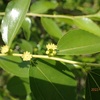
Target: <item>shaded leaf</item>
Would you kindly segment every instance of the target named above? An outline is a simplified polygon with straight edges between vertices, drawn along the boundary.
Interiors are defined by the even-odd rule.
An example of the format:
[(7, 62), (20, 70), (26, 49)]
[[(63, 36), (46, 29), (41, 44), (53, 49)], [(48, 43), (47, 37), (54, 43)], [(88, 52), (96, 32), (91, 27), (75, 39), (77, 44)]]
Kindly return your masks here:
[(74, 18), (73, 22), (75, 22), (73, 23), (81, 29), (85, 30), (98, 36), (100, 36), (100, 30), (99, 26), (90, 19), (88, 18), (83, 18), (85, 17), (81, 18)]
[(86, 83), (86, 91), (85, 96), (86, 94), (86, 100), (98, 100), (96, 99), (100, 98), (100, 67), (99, 69), (95, 69), (90, 71), (87, 76)]
[(18, 44), (23, 51), (29, 51), (31, 54), (33, 51), (33, 46), (30, 44), (31, 43), (23, 39), (21, 39), (18, 43)]
[(35, 13), (44, 13), (51, 9), (55, 9), (58, 5), (58, 3), (56, 2), (42, 1), (36, 1), (36, 2), (32, 4), (30, 8), (30, 12)]
[(58, 45), (57, 43), (58, 48), (59, 52), (58, 50), (58, 55), (75, 55), (86, 54), (90, 54), (100, 52), (100, 37), (97, 36), (86, 31), (80, 30), (74, 30), (70, 31), (66, 34), (59, 40)]
[(0, 67), (2, 68), (6, 71), (17, 76), (22, 77), (28, 77), (29, 75), (29, 65), (30, 67), (29, 62), (23, 62), (21, 58), (19, 57), (11, 56), (7, 56), (5, 57), (0, 57)]
[(65, 100), (76, 100), (76, 81), (74, 76), (67, 68), (67, 67), (59, 62), (48, 60), (39, 60), (35, 66), (31, 67), (30, 68), (30, 84), (31, 90), (36, 99), (37, 100)]
[(41, 22), (45, 30), (52, 36), (58, 39), (60, 39), (62, 37), (62, 33), (60, 29), (57, 25), (52, 19), (46, 18), (41, 18)]
[(6, 13), (2, 21), (1, 28), (2, 34), (2, 38), (6, 45), (7, 44), (9, 46), (11, 46), (12, 42), (17, 34), (18, 31), (21, 26), (27, 12), (30, 2), (30, 0), (15, 0), (11, 1), (8, 5), (6, 9)]
[(30, 89), (29, 83), (29, 79), (27, 78), (20, 78), (15, 76), (13, 77), (9, 80), (7, 84), (7, 88), (12, 95), (17, 96), (25, 96), (31, 92)]

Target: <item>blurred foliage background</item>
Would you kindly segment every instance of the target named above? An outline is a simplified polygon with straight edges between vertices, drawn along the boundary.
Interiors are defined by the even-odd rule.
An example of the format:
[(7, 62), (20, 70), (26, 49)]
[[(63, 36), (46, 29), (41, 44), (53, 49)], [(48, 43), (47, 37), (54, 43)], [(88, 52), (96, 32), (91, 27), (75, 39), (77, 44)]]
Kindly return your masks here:
[[(23, 50), (25, 50), (29, 49), (31, 53), (40, 54), (44, 54), (45, 52), (45, 46), (48, 42), (52, 42), (57, 43), (57, 40), (52, 38), (53, 37), (48, 34), (47, 34), (45, 30), (44, 30), (39, 17), (29, 17), (31, 18), (27, 18), (29, 22), (29, 23), (25, 22), (23, 23), (22, 27), (19, 31), (20, 35), (19, 33), (13, 43), (12, 48), (17, 52), (23, 52)], [(71, 15), (75, 16), (80, 15), (94, 14), (98, 12), (100, 9), (100, 0), (31, 0), (31, 3), (29, 13), (32, 8), (32, 4), (36, 3), (38, 1), (44, 1), (44, 3), (47, 1), (51, 2), (55, 2), (57, 6), (55, 9), (44, 10), (44, 11), (40, 13), (51, 14), (56, 14)], [(28, 95), (19, 96), (13, 95), (10, 94), (8, 88), (7, 90), (7, 85), (9, 81), (9, 80), (12, 76), (12, 75), (6, 72), (1, 68), (0, 69), (0, 100), (31, 100), (30, 96)], [(82, 56), (69, 56), (68, 59), (84, 62), (93, 62), (100, 63), (100, 55), (98, 52), (97, 54)], [(81, 74), (81, 77), (77, 77), (78, 83), (78, 88), (77, 86), (78, 91), (77, 93), (78, 97), (78, 100), (85, 100), (83, 99), (84, 95), (84, 90), (85, 84), (84, 80), (85, 76), (82, 72)], [(76, 29), (78, 28), (74, 25), (70, 25), (70, 21), (69, 23), (67, 22), (61, 21), (61, 19), (53, 19), (56, 20), (58, 25), (61, 29), (63, 32), (63, 34), (67, 32), (68, 30), (72, 29)], [(12, 0), (0, 0), (0, 12), (5, 12), (5, 11), (7, 4)], [(0, 36), (0, 46), (2, 46), (4, 44), (1, 38), (1, 34)], [(0, 24), (1, 26), (2, 17), (4, 16), (0, 16)], [(97, 24), (100, 25), (100, 23), (98, 20)], [(28, 37), (27, 33), (31, 35)], [(25, 43), (26, 47), (24, 45)], [(25, 34), (26, 31), (26, 36)], [(10, 18), (9, 20), (11, 20)], [(0, 30), (1, 32), (1, 28)], [(80, 74), (79, 72), (78, 74)], [(31, 22), (31, 25), (30, 23)], [(27, 26), (24, 26), (25, 25)], [(32, 34), (33, 33), (35, 34)]]

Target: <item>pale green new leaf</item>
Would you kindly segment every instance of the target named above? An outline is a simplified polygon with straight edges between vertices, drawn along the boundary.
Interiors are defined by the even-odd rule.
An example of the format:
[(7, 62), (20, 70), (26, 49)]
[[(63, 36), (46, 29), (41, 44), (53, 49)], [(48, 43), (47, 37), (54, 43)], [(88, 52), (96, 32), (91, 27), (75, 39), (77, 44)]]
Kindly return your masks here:
[(4, 17), (2, 21), (1, 28), (2, 34), (2, 38), (6, 45), (7, 44), (9, 46), (11, 46), (12, 42), (17, 34), (18, 31), (21, 26), (27, 12), (30, 2), (30, 0), (14, 0), (12, 1), (11, 1), (8, 5), (6, 9), (6, 12)]
[(100, 37), (97, 36), (86, 31), (82, 30), (73, 30), (71, 31), (70, 31), (62, 37), (59, 41), (57, 45), (58, 47), (58, 55), (77, 55), (86, 54), (90, 54), (100, 52)]

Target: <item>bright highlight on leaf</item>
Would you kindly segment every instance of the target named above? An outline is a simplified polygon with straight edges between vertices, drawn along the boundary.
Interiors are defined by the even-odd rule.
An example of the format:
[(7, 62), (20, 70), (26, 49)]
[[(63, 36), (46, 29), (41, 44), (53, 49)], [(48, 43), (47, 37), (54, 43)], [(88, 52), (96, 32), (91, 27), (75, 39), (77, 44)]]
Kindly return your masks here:
[(51, 44), (47, 44), (46, 47), (47, 49), (46, 54), (50, 56), (52, 56), (56, 55), (57, 51), (56, 53), (57, 47), (57, 45), (50, 43)]
[(23, 53), (22, 57), (23, 61), (27, 61), (31, 60), (32, 56), (32, 54), (29, 54), (31, 53), (27, 51)]
[(32, 0), (11, 0), (13, 1), (9, 2), (6, 8), (5, 15), (2, 20), (1, 27), (1, 35), (4, 42), (6, 44), (10, 47), (12, 43), (12, 42), (16, 36), (23, 22), (25, 17), (30, 4), (30, 1)]
[(1, 52), (2, 54), (6, 54), (9, 50), (9, 46), (5, 45), (1, 47)]

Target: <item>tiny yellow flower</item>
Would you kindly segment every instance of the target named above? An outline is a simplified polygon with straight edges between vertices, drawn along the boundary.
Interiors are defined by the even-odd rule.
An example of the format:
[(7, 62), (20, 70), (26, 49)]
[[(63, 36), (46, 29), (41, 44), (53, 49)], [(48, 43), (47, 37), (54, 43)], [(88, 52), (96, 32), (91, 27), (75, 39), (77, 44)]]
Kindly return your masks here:
[(31, 60), (32, 56), (32, 54), (29, 54), (31, 53), (27, 51), (23, 53), (22, 57), (23, 61), (27, 61)]
[(48, 56), (52, 56), (56, 55), (57, 51), (56, 52), (57, 46), (57, 45), (51, 43), (46, 45), (47, 50), (46, 53)]
[(46, 52), (47, 56), (49, 53), (48, 49)]
[(57, 45), (51, 43), (46, 45), (47, 50), (51, 50), (49, 49), (56, 50), (57, 49)]
[(4, 54), (8, 52), (9, 50), (9, 46), (5, 45), (1, 47), (1, 53)]

